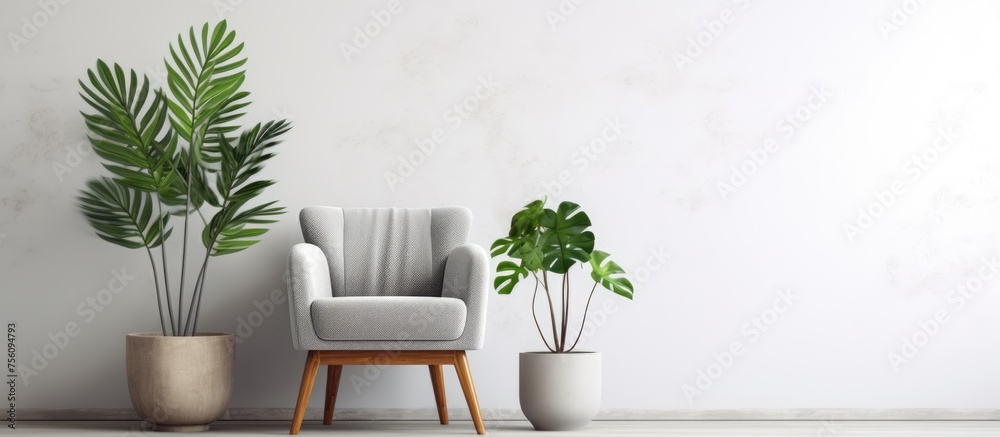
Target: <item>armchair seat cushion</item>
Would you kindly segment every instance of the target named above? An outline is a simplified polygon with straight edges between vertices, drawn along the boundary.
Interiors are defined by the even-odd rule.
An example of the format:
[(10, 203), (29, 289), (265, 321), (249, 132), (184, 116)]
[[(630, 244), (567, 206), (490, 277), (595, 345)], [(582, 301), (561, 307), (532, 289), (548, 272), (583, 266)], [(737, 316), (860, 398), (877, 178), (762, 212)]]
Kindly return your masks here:
[(314, 329), (319, 339), (331, 341), (446, 341), (458, 339), (462, 335), (466, 322), (466, 304), (462, 299), (443, 297), (408, 296), (346, 296), (340, 297), (318, 298), (311, 303), (310, 310)]

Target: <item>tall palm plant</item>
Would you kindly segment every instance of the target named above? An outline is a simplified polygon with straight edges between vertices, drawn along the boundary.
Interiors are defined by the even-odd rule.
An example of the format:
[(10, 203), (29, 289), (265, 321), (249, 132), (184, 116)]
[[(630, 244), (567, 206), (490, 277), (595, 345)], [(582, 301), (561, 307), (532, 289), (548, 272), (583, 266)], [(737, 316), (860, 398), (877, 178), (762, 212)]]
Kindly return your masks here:
[[(240, 89), (245, 79), (243, 43), (235, 44), (236, 33), (223, 21), (212, 27), (206, 23), (198, 34), (193, 26), (186, 37), (179, 35), (166, 61), (168, 91), (153, 88), (148, 78), (98, 59), (95, 69), (87, 70), (87, 82), (80, 80), (83, 98), (96, 113), (83, 113), (91, 144), (112, 176), (88, 180), (80, 198), (83, 213), (100, 238), (126, 248), (145, 249), (152, 267), (162, 335), (189, 336), (196, 332), (210, 257), (235, 253), (254, 245), (284, 210), (273, 202), (250, 205), (274, 181), (253, 179), (273, 155), (271, 149), (292, 126), (285, 120), (267, 121), (243, 130), (238, 124), (250, 94)], [(176, 288), (171, 287), (167, 243), (174, 229), (170, 224), (173, 216), (183, 220), (179, 282)], [(197, 269), (188, 271), (189, 236), (192, 214), (203, 226), (201, 237), (206, 252)]]

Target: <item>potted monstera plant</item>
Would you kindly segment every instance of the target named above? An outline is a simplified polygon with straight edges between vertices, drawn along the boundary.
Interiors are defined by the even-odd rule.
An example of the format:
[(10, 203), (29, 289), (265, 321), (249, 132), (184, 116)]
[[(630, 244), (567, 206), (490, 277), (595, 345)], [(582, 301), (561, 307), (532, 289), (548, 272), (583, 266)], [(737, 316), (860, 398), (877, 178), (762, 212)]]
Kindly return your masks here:
[[(597, 413), (601, 399), (601, 356), (599, 352), (576, 350), (584, 329), (591, 301), (598, 286), (631, 300), (635, 289), (619, 265), (609, 259), (609, 254), (595, 249), (595, 235), (587, 229), (592, 225), (589, 217), (573, 202), (561, 202), (555, 211), (545, 207), (545, 200), (535, 200), (513, 215), (508, 235), (495, 241), (491, 248), (491, 256), (511, 258), (498, 263), (494, 285), (499, 294), (510, 294), (520, 282), (530, 276), (533, 280), (532, 315), (546, 351), (521, 353), (519, 363), (520, 403), (522, 411), (537, 430), (573, 430), (585, 427)], [(579, 328), (573, 336), (570, 317), (572, 291), (571, 274), (574, 267), (589, 268), (589, 279), (593, 280), (582, 314)], [(543, 291), (550, 323), (540, 323), (536, 309), (539, 291)]]
[[(275, 181), (256, 178), (267, 161), (274, 156), (271, 150), (291, 127), (286, 120), (269, 121), (244, 128), (239, 124), (250, 93), (240, 90), (245, 78), (243, 44), (235, 41), (236, 34), (223, 22), (179, 35), (166, 60), (167, 90), (157, 89), (148, 78), (100, 60), (81, 82), (81, 96), (93, 111), (83, 112), (90, 142), (111, 175), (89, 180), (79, 199), (84, 216), (100, 238), (120, 246), (145, 252), (151, 265), (160, 331), (126, 335), (126, 363), (130, 397), (137, 412), (157, 430), (178, 431), (204, 430), (224, 413), (231, 395), (234, 361), (234, 335), (198, 332), (199, 316), (211, 258), (239, 252), (257, 243), (283, 209), (272, 202), (254, 202)], [(189, 237), (199, 225), (203, 252), (197, 253)], [(169, 236), (182, 234), (181, 242), (168, 251)]]

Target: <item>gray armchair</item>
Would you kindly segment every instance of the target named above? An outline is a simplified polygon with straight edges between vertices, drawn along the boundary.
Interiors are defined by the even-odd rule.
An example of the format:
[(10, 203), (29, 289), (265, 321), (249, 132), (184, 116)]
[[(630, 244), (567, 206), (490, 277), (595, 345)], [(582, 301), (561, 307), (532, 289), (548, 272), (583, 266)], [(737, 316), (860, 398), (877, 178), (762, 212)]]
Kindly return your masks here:
[(467, 243), (472, 219), (471, 212), (464, 208), (355, 208), (307, 207), (300, 212), (300, 222), (305, 242), (292, 247), (288, 262), (288, 288), (293, 346), (308, 353), (290, 435), (298, 433), (319, 366), (328, 365), (324, 424), (330, 424), (343, 365), (423, 364), (429, 366), (440, 422), (448, 424), (442, 365), (452, 365), (456, 368), (477, 432), (485, 433), (465, 350), (481, 349), (484, 341), (487, 295), (489, 287), (489, 261), (486, 252), (479, 246)]

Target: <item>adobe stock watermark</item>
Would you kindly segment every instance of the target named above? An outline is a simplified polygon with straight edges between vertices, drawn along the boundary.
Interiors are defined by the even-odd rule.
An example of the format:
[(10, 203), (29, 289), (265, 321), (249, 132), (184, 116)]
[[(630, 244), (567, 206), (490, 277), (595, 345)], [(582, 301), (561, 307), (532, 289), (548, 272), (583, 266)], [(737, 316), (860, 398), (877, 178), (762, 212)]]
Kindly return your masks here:
[(19, 341), (17, 338), (18, 334), (16, 321), (8, 321), (7, 326), (7, 376), (7, 401), (9, 406), (5, 420), (9, 429), (16, 429), (17, 415), (17, 388), (16, 369), (18, 362), (17, 348)]
[(908, 335), (900, 337), (899, 346), (886, 355), (888, 361), (894, 372), (899, 372), (905, 365), (910, 363), (940, 332), (943, 327), (951, 322), (953, 315), (965, 308), (968, 303), (975, 299), (989, 281), (995, 278), (1000, 269), (996, 254), (989, 256), (983, 257), (976, 274), (968, 278), (962, 283), (951, 289), (947, 296), (946, 300), (949, 305), (938, 309), (929, 317), (917, 321), (917, 328)]
[(75, 307), (75, 311), (80, 320), (68, 322), (54, 333), (50, 332), (47, 335), (49, 341), (40, 348), (32, 350), (29, 366), (18, 365), (17, 372), (26, 387), (29, 383), (31, 377), (37, 376), (47, 368), (51, 362), (57, 358), (59, 354), (69, 346), (73, 339), (81, 334), (85, 326), (93, 322), (100, 314), (112, 304), (116, 296), (127, 290), (128, 285), (135, 280), (135, 276), (129, 275), (123, 267), (122, 269), (111, 270), (111, 277), (106, 288), (99, 290), (91, 296), (87, 297)]
[[(158, 88), (166, 93), (169, 90), (168, 73), (165, 63), (161, 62), (146, 65), (143, 69), (136, 71), (143, 74), (143, 79), (149, 80), (151, 88)], [(296, 116), (287, 110), (285, 105), (280, 108), (274, 107), (271, 112), (278, 119), (291, 120)], [(242, 4), (242, 0), (215, 0), (218, 2), (237, 5)]]
[(920, 10), (923, 5), (927, 3), (927, 0), (905, 0), (900, 3), (893, 5), (892, 10), (888, 17), (879, 20), (877, 26), (885, 41), (889, 40), (892, 34), (900, 30), (909, 20), (914, 15)]
[(292, 121), (296, 118), (296, 114), (292, 113), (288, 110), (287, 106), (283, 106), (280, 108), (273, 108), (272, 113), (276, 119), (283, 119), (288, 121)]
[(8, 40), (13, 51), (17, 56), (23, 46), (28, 44), (33, 39), (62, 11), (62, 7), (70, 3), (72, 0), (40, 0), (36, 2), (39, 9), (28, 16), (21, 16), (21, 25), (19, 33), (11, 32), (7, 34)]
[(686, 39), (687, 43), (683, 52), (674, 54), (673, 59), (679, 72), (683, 73), (686, 66), (693, 64), (693, 62), (704, 54), (706, 49), (715, 43), (719, 37), (723, 35), (727, 27), (734, 22), (740, 11), (745, 11), (750, 4), (750, 0), (731, 0), (732, 3), (738, 6), (736, 11), (732, 8), (725, 8), (719, 13), (717, 17), (702, 22), (703, 29), (693, 36), (688, 36)]
[(155, 431), (152, 430), (152, 425), (145, 421), (142, 421), (137, 424), (130, 425), (128, 429), (121, 433), (121, 437), (146, 436), (152, 435)]
[[(363, 389), (371, 384), (380, 377), (393, 358), (397, 357), (413, 342), (415, 338), (420, 338), (431, 329), (431, 325), (444, 313), (446, 302), (437, 300), (430, 305), (414, 309), (406, 319), (407, 327), (402, 331), (397, 333), (395, 341), (400, 344), (400, 348), (381, 351), (373, 360), (372, 364), (365, 365), (360, 375), (352, 374), (347, 378), (356, 394), (360, 395)], [(454, 280), (446, 278), (443, 285), (442, 296), (449, 297), (462, 298), (467, 289), (467, 285)]]
[(155, 86), (165, 91), (169, 89), (168, 78), (168, 72), (164, 63), (161, 62), (146, 66), (144, 75), (144, 79), (148, 79), (151, 83), (151, 87)]
[(815, 435), (817, 437), (831, 437), (841, 434), (837, 428), (833, 419), (830, 419), (821, 421), (821, 422), (817, 428)]
[(488, 425), (489, 428), (498, 428), (504, 426), (507, 420), (507, 416), (502, 408), (494, 408), (487, 407), (489, 408), (481, 408), (481, 416), (485, 425)]
[(154, 399), (151, 411), (148, 411), (149, 417), (131, 425), (126, 430), (121, 433), (121, 437), (146, 436), (162, 434), (163, 430), (157, 430), (153, 423), (162, 423), (175, 416), (174, 407), (169, 409), (164, 400), (158, 398)]
[(953, 127), (939, 129), (932, 143), (905, 161), (901, 168), (903, 175), (890, 182), (888, 186), (881, 190), (874, 190), (872, 199), (863, 206), (858, 208), (856, 216), (842, 225), (845, 236), (851, 244), (856, 243), (858, 237), (862, 236), (874, 226), (876, 220), (884, 216), (897, 199), (907, 191), (909, 184), (914, 184), (919, 181), (944, 154), (951, 150), (959, 136), (954, 131)]
[(235, 337), (235, 343), (240, 345), (252, 336), (256, 329), (261, 327), (267, 319), (271, 317), (281, 305), (287, 301), (287, 295), (286, 291), (279, 289), (275, 289), (270, 292), (269, 298), (261, 301), (254, 300), (252, 304), (254, 309), (247, 313), (246, 317), (238, 316), (236, 320)]
[[(649, 281), (653, 274), (665, 268), (669, 259), (674, 255), (666, 251), (663, 245), (648, 248), (649, 254), (643, 264), (633, 270), (628, 271), (633, 273), (629, 276), (632, 281), (635, 295), (639, 295), (641, 289)], [(586, 340), (594, 335), (606, 325), (611, 316), (619, 311), (619, 298), (605, 299), (598, 308), (589, 314), (580, 334), (580, 345), (586, 344)]]
[[(412, 311), (406, 321), (408, 328), (396, 334), (396, 342), (400, 343), (400, 348), (380, 351), (378, 355), (372, 359), (372, 363), (364, 366), (360, 375), (352, 374), (347, 378), (356, 394), (360, 395), (365, 387), (369, 386), (383, 374), (383, 370), (390, 365), (392, 359), (401, 355), (403, 350), (407, 350), (408, 346), (414, 341), (415, 336), (419, 338), (424, 333), (428, 332), (431, 324), (444, 312), (446, 303), (441, 300), (434, 300), (430, 306), (423, 306)], [(444, 295), (455, 295), (454, 293), (447, 290), (456, 290), (455, 285), (445, 283)]]
[[(444, 128), (436, 127), (426, 137), (414, 140), (416, 147), (411, 148), (409, 153), (397, 155), (398, 164), (395, 169), (383, 173), (384, 179), (391, 192), (395, 190), (396, 186), (407, 179), (435, 153), (438, 147), (447, 141), (448, 137)], [(452, 131), (458, 130), (468, 118), (474, 114), (482, 103), (494, 95), (500, 83), (494, 80), (492, 75), (478, 76), (478, 82), (474, 89), (474, 91), (447, 109), (442, 114), (442, 121), (450, 126)]]
[(694, 383), (682, 385), (681, 389), (689, 405), (693, 404), (697, 398), (702, 396), (713, 387), (715, 383), (724, 376), (726, 372), (733, 367), (737, 360), (745, 354), (748, 346), (756, 342), (777, 323), (781, 315), (790, 310), (794, 304), (800, 297), (787, 289), (777, 289), (775, 297), (769, 306), (753, 316), (741, 326), (740, 332), (744, 338), (732, 341), (725, 350), (713, 354), (711, 362), (703, 368), (696, 369)]
[(384, 8), (370, 11), (371, 19), (360, 26), (355, 27), (355, 32), (353, 38), (349, 41), (340, 43), (340, 48), (346, 62), (350, 65), (353, 57), (358, 55), (371, 44), (392, 21), (394, 16), (403, 11), (403, 6), (399, 0), (390, 0)]
[(576, 13), (578, 6), (581, 6), (587, 2), (587, 0), (561, 0), (554, 9), (546, 10), (545, 15), (551, 30), (554, 32), (559, 24), (566, 21), (572, 15)]
[(236, 8), (243, 4), (244, 0), (215, 0), (212, 2), (212, 6), (217, 15), (218, 19), (225, 19), (227, 15), (236, 10)]
[(727, 179), (717, 181), (716, 186), (723, 201), (727, 200), (748, 182), (749, 178), (756, 174), (766, 164), (770, 157), (781, 150), (785, 142), (791, 139), (806, 123), (814, 118), (817, 112), (824, 108), (835, 94), (827, 89), (825, 85), (809, 87), (809, 93), (803, 103), (783, 115), (775, 124), (776, 135), (767, 137), (760, 146), (752, 147), (746, 150), (747, 157), (738, 165), (730, 165), (731, 171)]
[(54, 174), (59, 182), (63, 182), (65, 175), (71, 173), (84, 162), (84, 158), (88, 157), (94, 153), (93, 147), (89, 141), (81, 141), (74, 145), (69, 145), (65, 147), (65, 154), (61, 161), (53, 161), (51, 166)]
[(605, 118), (601, 132), (585, 144), (581, 146), (571, 154), (570, 161), (575, 169), (575, 173), (569, 170), (563, 170), (559, 172), (554, 180), (542, 183), (542, 190), (535, 198), (546, 196), (554, 199), (564, 191), (566, 187), (572, 184), (578, 176), (584, 172), (607, 150), (609, 145), (613, 145), (620, 141), (627, 127), (618, 116)]

